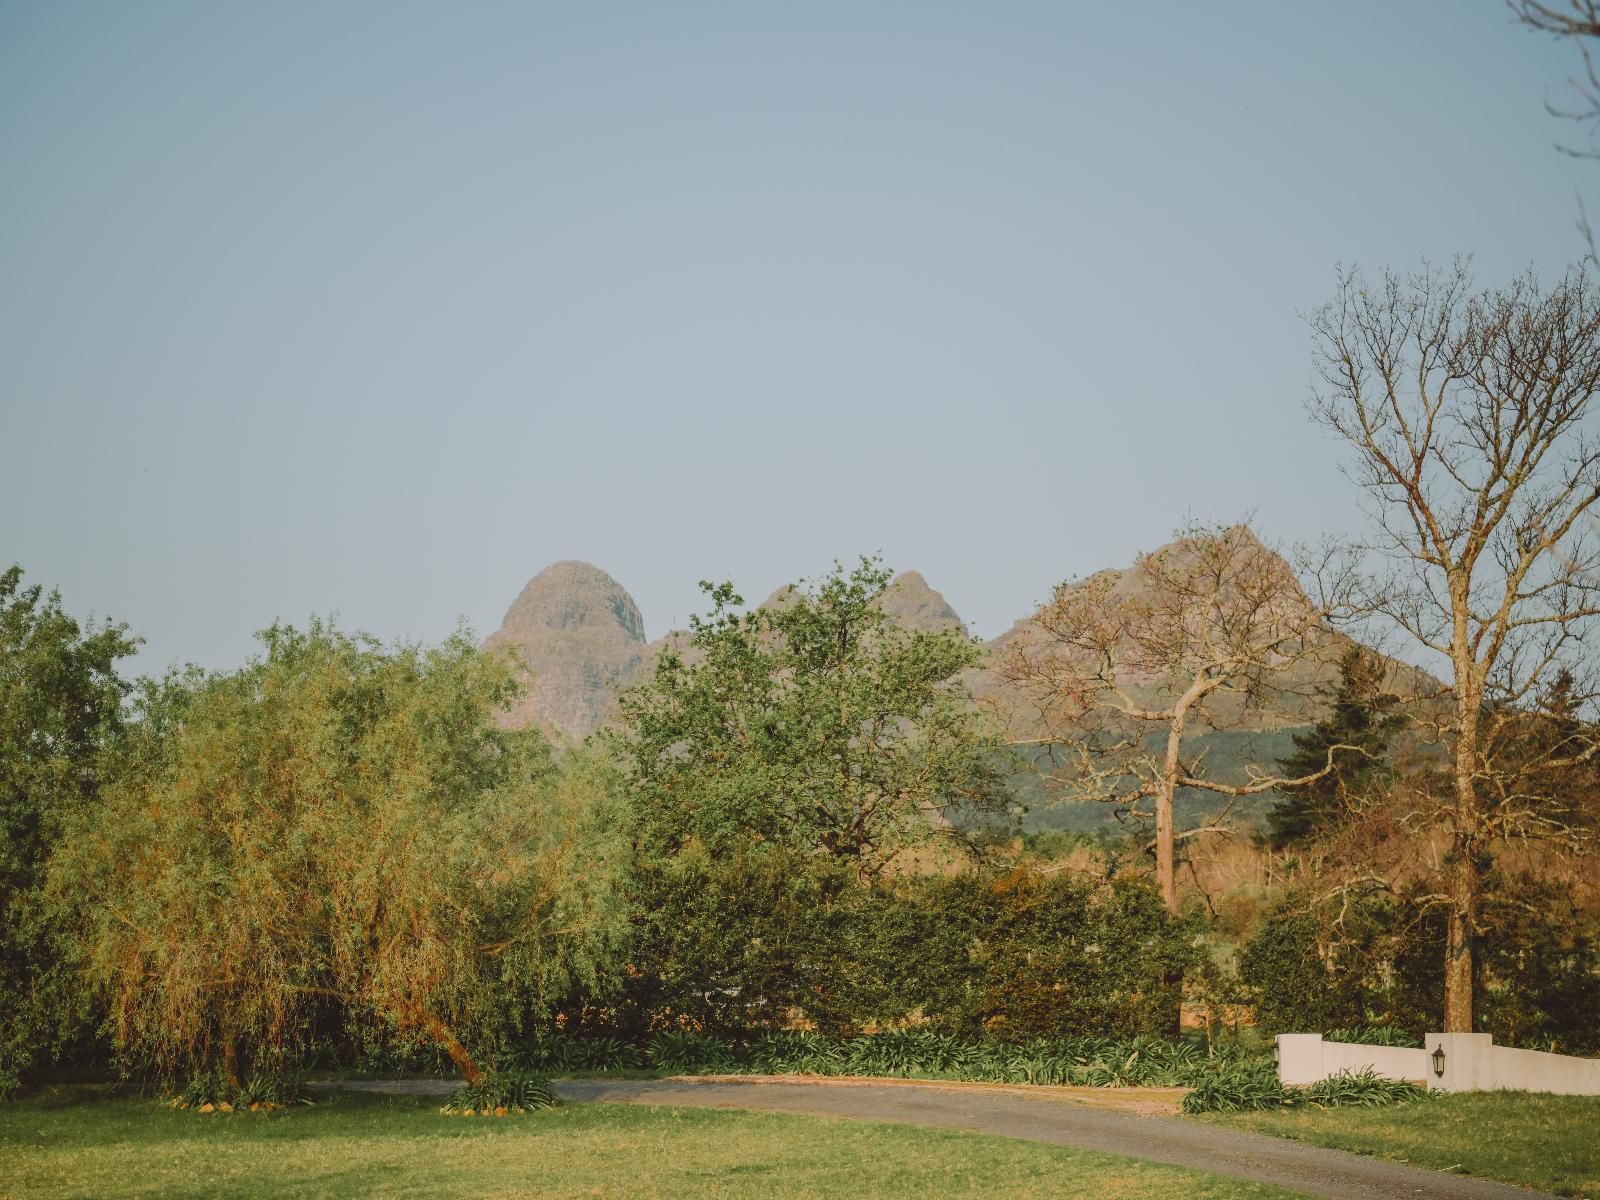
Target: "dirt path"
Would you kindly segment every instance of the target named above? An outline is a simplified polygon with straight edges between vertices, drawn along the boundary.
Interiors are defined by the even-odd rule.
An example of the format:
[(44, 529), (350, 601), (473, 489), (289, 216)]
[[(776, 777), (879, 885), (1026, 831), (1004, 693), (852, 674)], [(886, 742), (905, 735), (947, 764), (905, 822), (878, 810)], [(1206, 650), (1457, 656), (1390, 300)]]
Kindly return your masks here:
[[(1271, 1184), (1329, 1200), (1530, 1200), (1541, 1192), (1442, 1173), (1177, 1118), (1084, 1103), (1071, 1089), (1026, 1089), (892, 1082), (718, 1078), (647, 1080), (572, 1080), (555, 1085), (562, 1099), (584, 1102), (618, 1102), (663, 1106), (755, 1109), (960, 1129), (1107, 1152)], [(380, 1091), (448, 1092), (453, 1083), (429, 1080), (343, 1084), (339, 1086)], [(1167, 1108), (1167, 1097), (1156, 1096), (1148, 1102)]]

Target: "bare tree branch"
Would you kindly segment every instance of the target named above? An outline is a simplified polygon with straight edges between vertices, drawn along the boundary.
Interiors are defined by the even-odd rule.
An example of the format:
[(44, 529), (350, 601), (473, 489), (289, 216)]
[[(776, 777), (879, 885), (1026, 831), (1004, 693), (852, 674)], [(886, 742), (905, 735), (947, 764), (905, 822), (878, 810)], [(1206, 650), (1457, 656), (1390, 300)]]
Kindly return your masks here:
[[(1237, 726), (1305, 707), (1291, 668), (1305, 660), (1327, 658), (1334, 639), (1328, 617), (1349, 607), (1355, 576), (1336, 546), (1303, 553), (1300, 574), (1243, 525), (1214, 528), (1189, 525), (1171, 547), (1140, 556), (1132, 570), (1063, 584), (1010, 648), (1001, 672), (1030, 699), (1041, 738), (1070, 752), (1071, 768), (1057, 777), (1067, 796), (1130, 805), (1153, 799), (1158, 880), (1169, 909), (1177, 909), (1173, 801), (1178, 787), (1191, 786), (1236, 797), (1259, 794), (1285, 782), (1258, 777), (1242, 787), (1213, 779), (1198, 761), (1185, 762), (1185, 739), (1198, 729)], [(1165, 743), (1159, 749), (1148, 746), (1151, 735)]]
[[(1451, 702), (1428, 718), (1451, 751), (1451, 791), (1429, 815), (1452, 842), (1444, 867), (1450, 920), (1446, 980), (1446, 1030), (1472, 1029), (1473, 939), (1481, 890), (1479, 859), (1493, 838), (1555, 834), (1571, 825), (1549, 811), (1542, 787), (1528, 785), (1526, 756), (1502, 752), (1527, 739), (1528, 717), (1519, 707), (1557, 674), (1581, 670), (1583, 643), (1600, 614), (1600, 558), (1582, 536), (1582, 520), (1600, 501), (1600, 445), (1589, 426), (1600, 384), (1600, 297), (1581, 271), (1544, 290), (1530, 273), (1501, 289), (1474, 294), (1464, 261), (1447, 270), (1425, 269), (1404, 278), (1389, 271), (1374, 285), (1356, 272), (1340, 272), (1337, 298), (1310, 319), (1322, 386), (1309, 405), (1314, 418), (1349, 442), (1355, 452), (1354, 476), (1366, 489), (1383, 536), (1371, 551), (1389, 562), (1380, 585), (1366, 587), (1364, 610), (1449, 661)], [(1594, 20), (1595, 4), (1577, 0), (1572, 18), (1531, 0), (1512, 5), (1529, 23)]]

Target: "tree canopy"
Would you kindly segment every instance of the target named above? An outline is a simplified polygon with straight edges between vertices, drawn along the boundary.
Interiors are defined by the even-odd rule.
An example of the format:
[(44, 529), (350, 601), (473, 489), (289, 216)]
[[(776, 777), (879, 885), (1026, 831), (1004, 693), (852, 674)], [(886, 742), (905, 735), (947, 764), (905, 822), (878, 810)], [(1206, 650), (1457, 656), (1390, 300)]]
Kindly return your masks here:
[(686, 644), (665, 649), (649, 679), (620, 697), (621, 729), (609, 738), (625, 765), (650, 849), (671, 854), (693, 839), (717, 854), (753, 842), (797, 847), (854, 861), (865, 875), (875, 873), (902, 850), (954, 829), (945, 818), (958, 810), (994, 811), (1004, 799), (999, 745), (985, 730), (960, 674), (978, 662), (977, 643), (957, 631), (913, 631), (898, 626), (880, 607), (891, 574), (876, 560), (864, 559), (849, 573), (839, 566), (814, 589), (796, 585), (768, 606), (747, 610), (731, 584), (701, 584), (714, 605), (709, 615), (693, 619)]
[(433, 649), (381, 644), (313, 622), (304, 632), (277, 625), (262, 634), (265, 653), (235, 673), (178, 675), (144, 689), (137, 733), (105, 802), (78, 825), (53, 861), (52, 888), (61, 910), (73, 913), (76, 945), (87, 979), (106, 1004), (110, 1030), (126, 1058), (166, 1070), (218, 1066), (230, 1073), (304, 1049), (315, 1021), (363, 1015), (440, 1045), (470, 1079), (480, 1071), (473, 1051), (525, 1014), (539, 1015), (576, 979), (590, 983), (625, 931), (614, 879), (624, 846), (605, 768), (581, 757), (558, 771), (538, 733), (506, 731), (493, 719), (518, 686), (508, 663), (478, 652), (462, 634)]
[(122, 725), (122, 703), (130, 687), (117, 673), (117, 661), (133, 653), (139, 644), (124, 625), (108, 622), (81, 624), (62, 609), (59, 593), (22, 585), (23, 569), (14, 565), (0, 574), (0, 1012), (0, 1095), (14, 1085), (20, 1071), (63, 1032), (63, 1020), (78, 1007), (67, 1000), (74, 989), (64, 978), (53, 942), (56, 929), (38, 895), (46, 859), (67, 820), (93, 799), (102, 783), (105, 752)]

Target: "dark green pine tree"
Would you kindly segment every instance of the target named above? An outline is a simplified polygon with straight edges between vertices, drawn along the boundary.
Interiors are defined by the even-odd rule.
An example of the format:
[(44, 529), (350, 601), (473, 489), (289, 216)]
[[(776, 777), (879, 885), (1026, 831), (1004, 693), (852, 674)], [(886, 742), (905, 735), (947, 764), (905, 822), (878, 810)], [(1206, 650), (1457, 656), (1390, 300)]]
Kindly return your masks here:
[(1268, 840), (1276, 849), (1304, 843), (1338, 822), (1351, 806), (1352, 799), (1378, 785), (1388, 770), (1387, 753), (1391, 739), (1403, 723), (1397, 697), (1382, 690), (1384, 667), (1378, 656), (1353, 645), (1341, 658), (1339, 683), (1333, 692), (1331, 712), (1308, 730), (1293, 737), (1294, 751), (1278, 763), (1282, 774), (1292, 777), (1314, 774), (1326, 765), (1331, 747), (1347, 746), (1359, 749), (1333, 751), (1334, 770), (1317, 781), (1285, 791), (1285, 797), (1268, 816)]

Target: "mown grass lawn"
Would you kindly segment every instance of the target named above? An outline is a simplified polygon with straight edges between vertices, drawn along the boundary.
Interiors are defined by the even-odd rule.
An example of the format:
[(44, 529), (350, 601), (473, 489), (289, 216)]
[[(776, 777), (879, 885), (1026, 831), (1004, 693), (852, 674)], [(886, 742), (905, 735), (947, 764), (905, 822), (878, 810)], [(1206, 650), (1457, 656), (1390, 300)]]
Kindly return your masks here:
[(1560, 1195), (1600, 1200), (1600, 1097), (1567, 1097), (1515, 1092), (1488, 1092), (1440, 1096), (1429, 1100), (1373, 1109), (1295, 1109), (1272, 1112), (1210, 1115), (1201, 1120), (1437, 1169), (1533, 1187)]
[(792, 1115), (603, 1104), (570, 1105), (518, 1119), (444, 1118), (427, 1099), (343, 1094), (305, 1110), (227, 1116), (174, 1112), (147, 1098), (105, 1097), (81, 1088), (59, 1090), (0, 1105), (0, 1195), (46, 1200), (63, 1197), (288, 1197), (292, 1196), (666, 1198), (722, 1197), (825, 1198), (1092, 1197), (1105, 1200), (1285, 1200), (1292, 1192), (1128, 1159), (975, 1134)]

